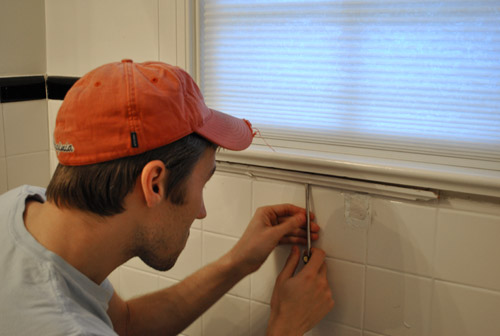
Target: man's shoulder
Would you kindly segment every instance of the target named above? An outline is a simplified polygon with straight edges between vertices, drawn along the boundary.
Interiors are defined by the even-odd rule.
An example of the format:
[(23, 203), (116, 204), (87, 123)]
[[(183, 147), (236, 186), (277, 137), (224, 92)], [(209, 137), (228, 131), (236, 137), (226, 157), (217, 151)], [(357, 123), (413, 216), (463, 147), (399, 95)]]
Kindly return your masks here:
[(10, 203), (14, 204), (30, 196), (35, 197), (41, 200), (41, 201), (45, 201), (45, 188), (34, 186), (27, 185), (23, 185), (9, 190), (0, 195), (0, 204), (5, 204)]
[(77, 301), (74, 297), (65, 295), (63, 290), (55, 285), (56, 281), (49, 280), (36, 283), (21, 281), (22, 285), (16, 285), (11, 280), (8, 291), (0, 290), (0, 317), (0, 335), (102, 335), (117, 336), (111, 326), (97, 316), (85, 306), (84, 302)]
[[(117, 335), (114, 330), (92, 315), (83, 313), (84, 314), (74, 315), (61, 312), (56, 313), (44, 311), (38, 307), (36, 311), (32, 311), (12, 312), (12, 314), (3, 315), (0, 324), (0, 335), (39, 335), (84, 336), (88, 335), (113, 336)], [(31, 310), (36, 309), (33, 306)]]

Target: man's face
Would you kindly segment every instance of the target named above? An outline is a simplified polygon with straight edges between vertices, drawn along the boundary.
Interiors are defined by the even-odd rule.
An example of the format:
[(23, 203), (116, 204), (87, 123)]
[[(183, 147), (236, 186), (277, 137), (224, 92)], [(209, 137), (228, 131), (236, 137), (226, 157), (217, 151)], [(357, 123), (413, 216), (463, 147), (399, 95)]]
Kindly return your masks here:
[(207, 213), (205, 207), (203, 197), (203, 191), (204, 187), (215, 171), (215, 150), (209, 147), (202, 155), (187, 180), (185, 187), (186, 189), (184, 203), (180, 205), (171, 204), (170, 200), (165, 200), (161, 208), (155, 216), (154, 223), (148, 227), (147, 232), (144, 232), (146, 245), (142, 244), (142, 253), (137, 253), (142, 260), (151, 267), (162, 271), (170, 269), (175, 263), (179, 255), (184, 248), (187, 240), (189, 236), (190, 228), (195, 219), (201, 219), (205, 217)]

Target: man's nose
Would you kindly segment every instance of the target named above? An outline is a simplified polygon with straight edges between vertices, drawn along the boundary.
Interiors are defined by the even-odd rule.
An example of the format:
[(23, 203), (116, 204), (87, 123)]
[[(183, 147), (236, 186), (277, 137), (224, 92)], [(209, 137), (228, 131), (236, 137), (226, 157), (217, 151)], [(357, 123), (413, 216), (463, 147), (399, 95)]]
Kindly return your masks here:
[(198, 219), (202, 219), (206, 217), (207, 213), (204, 202), (202, 200), (202, 204), (198, 215), (196, 218)]

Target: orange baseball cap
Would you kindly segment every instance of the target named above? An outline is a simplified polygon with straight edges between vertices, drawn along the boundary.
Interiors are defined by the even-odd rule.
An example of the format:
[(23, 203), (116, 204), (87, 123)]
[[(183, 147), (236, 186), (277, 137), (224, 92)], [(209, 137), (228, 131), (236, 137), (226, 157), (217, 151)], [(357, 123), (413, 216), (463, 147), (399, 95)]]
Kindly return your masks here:
[(208, 108), (198, 87), (188, 73), (178, 67), (159, 62), (134, 63), (131, 59), (104, 65), (88, 73), (79, 79), (68, 92), (58, 112), (54, 134), (54, 142), (59, 162), (64, 165), (77, 166), (97, 163), (135, 155), (169, 144), (190, 134), (195, 133), (224, 148), (232, 150), (243, 150), (251, 144), (253, 137), (252, 127), (248, 121)]

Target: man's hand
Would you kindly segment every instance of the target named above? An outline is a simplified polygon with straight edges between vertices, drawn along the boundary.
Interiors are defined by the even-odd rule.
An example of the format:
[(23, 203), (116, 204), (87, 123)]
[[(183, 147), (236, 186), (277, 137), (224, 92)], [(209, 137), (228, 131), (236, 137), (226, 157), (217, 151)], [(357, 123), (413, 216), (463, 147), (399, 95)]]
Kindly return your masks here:
[[(305, 209), (288, 204), (280, 205), (259, 208), (238, 243), (225, 255), (194, 273), (182, 281), (171, 287), (143, 296), (131, 299), (125, 303), (115, 294), (110, 303), (110, 308), (108, 312), (117, 330), (128, 330), (128, 335), (163, 335), (168, 334), (177, 335), (203, 313), (239, 281), (248, 274), (258, 269), (277, 245), (281, 243), (306, 244), (306, 233), (305, 229), (306, 215)], [(318, 239), (319, 226), (315, 223), (311, 223), (312, 240)]]
[(300, 259), (299, 250), (296, 246), (294, 246), (282, 271), (277, 278), (271, 301), (271, 314), (268, 327), (268, 336), (273, 335), (302, 335), (312, 328), (316, 324), (333, 308), (334, 302), (332, 298), (332, 294), (327, 282), (326, 273), (326, 265), (324, 262), (325, 255), (324, 251), (315, 248), (311, 249), (311, 258), (301, 271), (294, 276), (295, 271)]
[[(248, 226), (242, 237), (229, 253), (230, 253), (244, 274), (248, 274), (257, 270), (263, 263), (278, 244), (306, 244), (306, 213), (305, 209), (289, 204), (276, 205), (258, 208)], [(318, 240), (318, 235), (319, 227), (315, 222), (311, 222), (311, 240)], [(311, 213), (311, 221), (315, 218)]]

